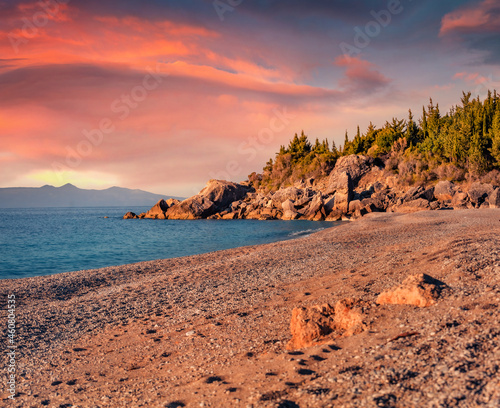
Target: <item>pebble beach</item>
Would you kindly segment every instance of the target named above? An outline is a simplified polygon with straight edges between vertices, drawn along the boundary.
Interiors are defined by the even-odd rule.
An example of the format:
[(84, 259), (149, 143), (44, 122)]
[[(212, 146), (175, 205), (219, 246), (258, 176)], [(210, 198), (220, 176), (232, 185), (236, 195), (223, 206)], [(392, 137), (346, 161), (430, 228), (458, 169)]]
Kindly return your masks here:
[[(499, 407), (500, 399), (500, 209), (427, 211), (410, 214), (372, 213), (363, 218), (293, 240), (184, 257), (40, 277), (0, 281), (3, 327), (7, 328), (7, 298), (14, 293), (16, 301), (16, 394), (9, 400), (7, 369), (2, 370), (1, 406), (18, 407), (320, 407)], [(333, 303), (344, 298), (357, 298), (374, 304), (366, 330), (353, 336), (328, 338), (320, 344), (295, 351), (286, 350), (290, 337), (290, 317), (294, 307)], [(376, 296), (413, 274), (423, 272), (445, 283), (448, 287), (433, 306), (375, 305)], [(8, 337), (2, 336), (2, 346), (6, 350)]]

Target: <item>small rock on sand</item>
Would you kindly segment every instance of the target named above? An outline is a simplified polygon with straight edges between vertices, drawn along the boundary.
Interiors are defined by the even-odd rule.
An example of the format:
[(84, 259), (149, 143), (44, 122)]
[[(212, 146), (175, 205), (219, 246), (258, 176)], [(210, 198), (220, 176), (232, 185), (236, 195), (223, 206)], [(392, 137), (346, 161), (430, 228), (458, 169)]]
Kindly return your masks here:
[(381, 305), (386, 304), (413, 305), (420, 307), (427, 307), (433, 305), (438, 298), (444, 285), (445, 284), (425, 274), (421, 273), (421, 274), (412, 275), (405, 279), (402, 284), (385, 291), (380, 294), (377, 299), (377, 303)]

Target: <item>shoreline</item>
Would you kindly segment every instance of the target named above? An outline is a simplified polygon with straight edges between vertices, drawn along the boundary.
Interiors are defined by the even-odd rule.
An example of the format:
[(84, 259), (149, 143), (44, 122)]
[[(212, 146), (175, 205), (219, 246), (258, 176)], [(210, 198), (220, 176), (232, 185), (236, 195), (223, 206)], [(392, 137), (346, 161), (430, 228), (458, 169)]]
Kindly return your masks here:
[[(39, 234), (40, 240), (32, 247), (32, 237), (26, 233), (8, 233), (3, 240), (6, 244), (6, 256), (0, 262), (0, 267), (3, 276), (0, 280), (20, 279), (92, 270), (110, 267), (118, 267), (129, 264), (201, 254), (246, 245), (256, 245), (292, 239), (297, 232), (300, 237), (302, 231), (319, 229), (335, 225), (335, 223), (326, 222), (313, 224), (309, 221), (303, 221), (296, 224), (291, 224), (278, 220), (270, 224), (261, 224), (256, 220), (231, 221), (233, 225), (210, 220), (197, 220), (197, 225), (185, 225), (185, 220), (168, 221), (168, 225), (160, 226), (152, 222), (149, 226), (139, 225), (131, 225), (117, 216), (110, 220), (91, 220), (93, 228), (86, 227), (84, 233), (71, 234), (67, 227), (62, 236), (54, 237), (49, 234)], [(64, 217), (52, 216), (46, 220), (62, 227)], [(30, 226), (25, 223), (21, 226), (25, 232)], [(14, 246), (13, 242), (22, 241), (20, 245)], [(75, 225), (83, 225), (87, 218)], [(7, 223), (8, 228), (15, 224)], [(103, 233), (97, 230), (103, 228)], [(85, 242), (82, 247), (79, 242)]]
[[(135, 406), (143, 400), (156, 407), (179, 401), (188, 406), (247, 406), (274, 406), (285, 399), (303, 406), (326, 406), (342, 402), (351, 407), (352, 389), (359, 388), (358, 402), (388, 386), (401, 403), (417, 398), (424, 405), (441, 397), (426, 397), (425, 393), (405, 391), (382, 380), (373, 380), (370, 369), (348, 377), (340, 372), (353, 366), (371, 367), (381, 361), (372, 359), (378, 346), (404, 330), (391, 323), (397, 320), (408, 329), (417, 327), (422, 336), (411, 340), (418, 343), (390, 351), (386, 365), (398, 362), (392, 358), (435, 338), (429, 334), (450, 332), (448, 341), (454, 344), (484, 331), (500, 341), (500, 334), (489, 330), (499, 319), (500, 285), (500, 259), (499, 248), (500, 210), (486, 209), (398, 214), (374, 213), (357, 221), (288, 240), (197, 255), (39, 277), (0, 281), (2, 300), (9, 293), (16, 293), (19, 331), (19, 367), (18, 388), (24, 392), (15, 399), (18, 407), (49, 400), (51, 405), (68, 403), (84, 407), (87, 400), (109, 406)], [(416, 271), (428, 273), (453, 288), (452, 294), (433, 307), (420, 309), (379, 307), (376, 312), (381, 316), (366, 333), (343, 339), (332, 339), (329, 354), (319, 346), (302, 351), (303, 357), (287, 353), (285, 346), (290, 337), (289, 325), (292, 307), (326, 303), (349, 297), (363, 298), (370, 302), (381, 292)], [(473, 358), (489, 369), (500, 357), (487, 348)], [(472, 303), (497, 306), (482, 309), (483, 315), (473, 312), (479, 307), (459, 308)], [(430, 387), (434, 380), (416, 375), (422, 387)], [(465, 323), (473, 311), (470, 321), (487, 318), (480, 327)], [(465, 374), (449, 383), (447, 390), (462, 384)], [(418, 365), (417, 359), (406, 356), (403, 364)], [(306, 392), (314, 387), (330, 390), (317, 394)], [(329, 381), (343, 377), (348, 387)], [(457, 339), (451, 331), (466, 328)], [(481, 383), (482, 396), (490, 389)], [(447, 327), (450, 319), (460, 325)], [(449, 359), (460, 357), (450, 352)], [(110, 401), (100, 402), (107, 395)]]

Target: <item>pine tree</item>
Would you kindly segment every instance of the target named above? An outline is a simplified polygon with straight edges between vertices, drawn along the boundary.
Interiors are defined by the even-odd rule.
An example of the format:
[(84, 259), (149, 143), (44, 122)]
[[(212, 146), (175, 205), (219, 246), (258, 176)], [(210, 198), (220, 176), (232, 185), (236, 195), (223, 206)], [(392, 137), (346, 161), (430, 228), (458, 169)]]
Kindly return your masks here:
[(344, 144), (342, 152), (344, 156), (354, 154), (353, 148), (353, 144), (349, 139), (347, 130), (346, 129)]
[(419, 130), (417, 125), (414, 121), (413, 115), (411, 109), (409, 111), (408, 121), (407, 123), (405, 135), (410, 146), (416, 146), (420, 141), (419, 134)]
[(428, 136), (428, 131), (427, 118), (427, 114), (425, 108), (426, 107), (422, 107), (423, 111), (421, 123), (421, 127), (423, 132), (423, 139), (425, 140)]
[(490, 152), (496, 166), (500, 168), (500, 109), (497, 109), (495, 114), (493, 120), (491, 131), (492, 141), (492, 146)]
[(336, 146), (335, 141), (332, 141), (332, 146), (331, 150), (333, 154), (334, 153), (337, 157), (339, 156), (339, 152)]

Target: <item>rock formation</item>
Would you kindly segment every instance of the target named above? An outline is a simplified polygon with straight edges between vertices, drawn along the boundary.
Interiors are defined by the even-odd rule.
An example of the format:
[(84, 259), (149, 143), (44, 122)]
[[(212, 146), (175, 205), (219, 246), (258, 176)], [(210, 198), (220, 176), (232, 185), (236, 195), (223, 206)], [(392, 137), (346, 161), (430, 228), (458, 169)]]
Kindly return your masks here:
[(332, 334), (337, 337), (354, 335), (363, 331), (367, 328), (369, 303), (358, 299), (342, 299), (336, 303), (334, 308), (328, 304), (317, 306), (293, 308), (290, 326), (292, 338), (288, 344), (286, 349), (293, 350), (319, 344)]
[(161, 200), (147, 212), (137, 215), (128, 212), (123, 218), (188, 219), (247, 219), (268, 220), (272, 219), (295, 220), (320, 220), (335, 221), (343, 219), (355, 219), (372, 212), (399, 212), (406, 213), (426, 210), (500, 207), (500, 197), (499, 188), (491, 184), (474, 183), (468, 187), (464, 185), (458, 185), (446, 180), (404, 188), (396, 176), (392, 175), (388, 176), (371, 157), (359, 155), (342, 156), (329, 175), (319, 180), (309, 179), (299, 181), (292, 186), (283, 187), (276, 191), (257, 191), (247, 182), (239, 184), (220, 180), (210, 180), (200, 193), (181, 202), (177, 200)]
[[(339, 158), (329, 177), (326, 193), (330, 194), (336, 191), (339, 186), (339, 181), (343, 176), (344, 173), (349, 175), (352, 183), (357, 184), (364, 175), (371, 171), (374, 161), (371, 157), (360, 155), (350, 155)], [(343, 185), (343, 181), (340, 184)]]
[(489, 204), (490, 208), (500, 208), (500, 188), (496, 188), (491, 194), (489, 197)]
[(473, 183), (470, 187), (468, 192), (468, 196), (470, 201), (474, 207), (478, 207), (482, 204), (487, 201), (489, 195), (491, 195), (494, 191), (492, 184)]
[(198, 194), (172, 206), (166, 211), (166, 218), (171, 219), (194, 219), (207, 218), (216, 213), (229, 209), (232, 203), (242, 199), (253, 189), (244, 185), (226, 181), (216, 180), (210, 180), (204, 188)]
[(439, 181), (435, 187), (434, 194), (435, 198), (440, 201), (451, 201), (455, 192), (455, 186), (452, 182), (448, 181), (444, 180), (446, 181)]
[(334, 317), (335, 329), (339, 332), (343, 333), (344, 336), (351, 336), (360, 333), (366, 329), (368, 324), (368, 317), (367, 312), (369, 309), (369, 303), (365, 301), (357, 299), (351, 299), (350, 298), (341, 300), (336, 303), (334, 311), (335, 315)]
[(308, 308), (304, 307), (294, 308), (292, 312), (290, 327), (292, 338), (286, 348), (292, 350), (310, 346), (314, 344), (324, 336), (328, 335), (333, 332), (335, 328), (334, 317), (334, 308), (328, 304), (318, 306), (313, 306)]
[(166, 219), (165, 212), (168, 210), (169, 206), (166, 201), (162, 199), (145, 214), (144, 218), (161, 219)]
[[(361, 333), (369, 328), (376, 314), (372, 312), (376, 306), (365, 300), (347, 298), (338, 301), (333, 308), (330, 304), (293, 308), (290, 326), (292, 337), (285, 348), (292, 350), (314, 346), (339, 337), (348, 337)], [(446, 286), (444, 283), (422, 273), (409, 276), (399, 285), (383, 292), (377, 297), (376, 305), (411, 305), (421, 307), (433, 306)]]

